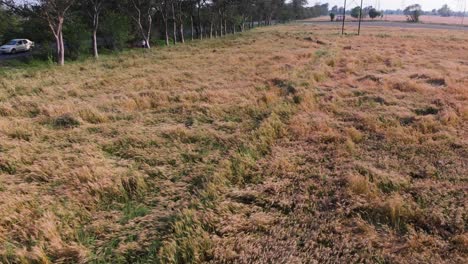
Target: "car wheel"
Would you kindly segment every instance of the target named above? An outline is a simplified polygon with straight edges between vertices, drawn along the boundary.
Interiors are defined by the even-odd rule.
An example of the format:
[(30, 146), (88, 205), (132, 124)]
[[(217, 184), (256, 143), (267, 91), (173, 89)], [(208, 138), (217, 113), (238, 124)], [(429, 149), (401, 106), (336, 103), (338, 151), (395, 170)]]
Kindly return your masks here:
[(11, 52), (11, 54), (16, 54), (16, 49), (12, 49)]

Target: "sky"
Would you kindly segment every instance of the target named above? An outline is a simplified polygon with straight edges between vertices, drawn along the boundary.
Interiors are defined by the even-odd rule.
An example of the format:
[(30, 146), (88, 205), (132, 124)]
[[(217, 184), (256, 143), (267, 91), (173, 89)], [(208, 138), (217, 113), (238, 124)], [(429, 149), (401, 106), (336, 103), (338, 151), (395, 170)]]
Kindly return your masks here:
[[(463, 11), (466, 4), (468, 7), (468, 0), (363, 0), (364, 2), (363, 6), (367, 6), (371, 5), (378, 8), (380, 2), (380, 9), (403, 9), (407, 6), (413, 4), (420, 4), (423, 10), (429, 11), (433, 9), (439, 9), (443, 4), (448, 4), (451, 9), (455, 11)], [(333, 5), (343, 6), (344, 0), (318, 0), (316, 1), (312, 0), (308, 0), (310, 6), (317, 2), (324, 3), (329, 3), (331, 8)], [(360, 4), (360, 0), (347, 0), (348, 4), (346, 5), (352, 7)]]

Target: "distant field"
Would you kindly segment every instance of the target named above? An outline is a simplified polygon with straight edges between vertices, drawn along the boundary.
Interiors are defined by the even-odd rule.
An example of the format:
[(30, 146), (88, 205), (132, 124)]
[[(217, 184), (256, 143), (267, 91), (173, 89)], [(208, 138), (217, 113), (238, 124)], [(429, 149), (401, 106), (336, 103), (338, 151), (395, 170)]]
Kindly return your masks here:
[[(421, 16), (420, 19), (422, 23), (446, 24), (458, 25), (468, 25), (468, 18), (463, 19), (463, 24), (462, 23), (462, 18), (460, 17), (450, 17), (430, 16)], [(402, 15), (385, 15), (383, 19), (377, 18), (374, 20), (395, 21), (407, 21), (406, 16)], [(327, 16), (322, 16), (322, 17), (307, 19), (309, 21), (328, 21), (331, 19)], [(346, 16), (346, 20), (352, 21), (356, 21), (359, 19), (356, 19), (350, 16)], [(367, 18), (366, 21), (367, 20), (371, 21), (372, 19)]]
[(69, 63), (65, 67), (33, 68), (0, 70), (0, 263), (461, 263), (468, 263), (468, 197), (468, 36), (465, 32), (422, 29), (368, 28), (362, 36), (340, 36), (332, 27), (294, 24), (260, 28), (225, 38), (200, 41), (148, 51), (139, 50), (82, 62)]

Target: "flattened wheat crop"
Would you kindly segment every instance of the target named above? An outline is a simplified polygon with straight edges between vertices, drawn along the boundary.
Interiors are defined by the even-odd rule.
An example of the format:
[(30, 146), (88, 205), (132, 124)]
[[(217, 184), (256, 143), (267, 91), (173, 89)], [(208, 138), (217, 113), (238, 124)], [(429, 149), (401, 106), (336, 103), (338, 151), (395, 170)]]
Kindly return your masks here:
[(466, 263), (468, 243), (467, 222), (468, 130), (468, 37), (464, 32), (435, 30), (384, 29), (368, 28), (362, 36), (340, 36), (332, 26), (288, 25), (257, 29), (229, 37), (194, 42), (145, 52), (134, 51), (48, 69), (7, 69), (0, 74), (0, 263), (387, 263)]

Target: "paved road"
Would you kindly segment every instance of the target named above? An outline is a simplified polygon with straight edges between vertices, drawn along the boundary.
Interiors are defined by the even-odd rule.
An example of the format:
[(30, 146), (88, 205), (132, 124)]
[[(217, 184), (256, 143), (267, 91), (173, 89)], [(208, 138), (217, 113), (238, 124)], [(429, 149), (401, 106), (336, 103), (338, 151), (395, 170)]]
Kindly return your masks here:
[[(366, 27), (383, 27), (406, 28), (414, 28), (431, 29), (454, 30), (463, 30), (468, 31), (468, 26), (454, 25), (431, 24), (399, 22), (381, 21), (365, 21), (361, 23), (361, 26)], [(306, 24), (313, 24), (341, 26), (341, 22), (319, 21), (299, 21)], [(345, 23), (345, 27), (351, 27), (358, 26), (358, 22), (350, 21)]]
[(0, 54), (0, 61), (10, 60), (11, 59), (16, 59), (31, 56), (31, 52), (20, 52), (22, 53), (12, 54)]

